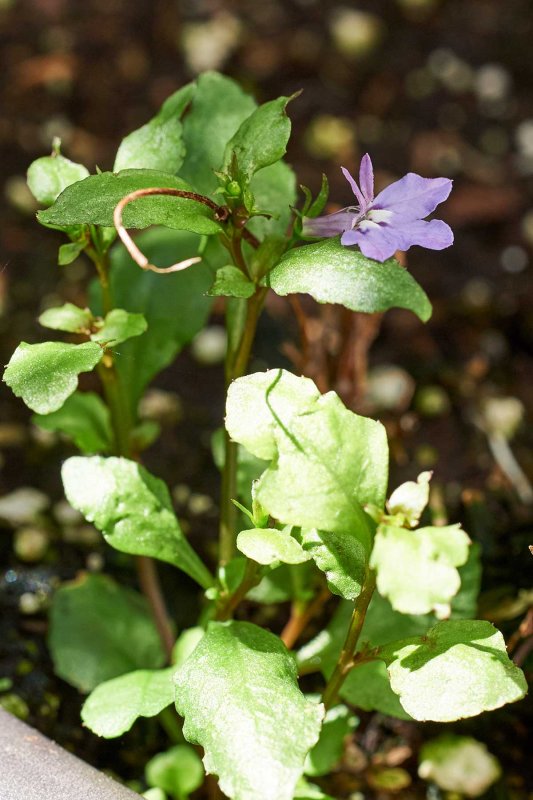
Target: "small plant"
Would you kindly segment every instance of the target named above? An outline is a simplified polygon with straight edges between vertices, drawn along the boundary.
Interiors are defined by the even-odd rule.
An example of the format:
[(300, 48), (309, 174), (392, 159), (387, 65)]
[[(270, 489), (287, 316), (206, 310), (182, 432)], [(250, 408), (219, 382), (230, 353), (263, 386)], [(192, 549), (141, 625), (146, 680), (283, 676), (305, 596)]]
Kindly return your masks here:
[[(374, 196), (371, 158), (364, 156), (358, 183), (344, 170), (358, 202), (336, 214), (321, 217), (329, 193), (326, 178), (316, 199), (303, 186), (303, 204), (298, 208), (295, 175), (283, 160), (291, 126), (285, 110), (293, 98), (283, 97), (259, 106), (231, 80), (209, 72), (171, 96), (152, 120), (123, 139), (112, 171), (92, 175), (58, 151), (31, 164), (27, 177), (34, 196), (47, 208), (38, 213), (39, 222), (66, 235), (57, 260), (64, 267), (84, 252), (97, 272), (88, 309), (69, 304), (46, 310), (39, 319), (45, 327), (68, 333), (69, 340), (19, 345), (5, 372), (4, 380), (35, 413), (35, 423), (70, 437), (83, 454), (66, 460), (61, 474), (68, 501), (99, 529), (110, 546), (135, 557), (145, 599), (102, 575), (86, 575), (57, 590), (52, 608), (50, 645), (57, 673), (89, 695), (82, 710), (83, 723), (100, 736), (115, 737), (130, 729), (138, 718), (158, 716), (178, 744), (148, 764), (149, 796), (185, 798), (202, 782), (202, 767), (189, 743), (203, 747), (205, 771), (217, 775), (221, 792), (236, 800), (285, 800), (326, 797), (311, 778), (328, 774), (341, 756), (343, 740), (356, 723), (352, 707), (409, 719), (446, 722), (476, 715), (522, 698), (527, 690), (523, 674), (508, 658), (502, 635), (488, 622), (474, 619), (479, 578), (478, 551), (458, 525), (418, 527), (429, 498), (429, 472), (388, 494), (388, 444), (383, 424), (349, 411), (334, 392), (322, 394), (311, 380), (280, 369), (246, 375), (257, 324), (267, 294), (308, 293), (320, 303), (337, 303), (352, 311), (376, 313), (400, 306), (426, 322), (432, 309), (424, 290), (392, 256), (415, 244), (438, 250), (452, 244), (452, 233), (444, 221), (423, 219), (450, 194), (451, 181), (409, 174)], [(226, 297), (227, 351), (225, 369), (227, 392), (225, 431), (215, 448), (222, 471), (218, 565), (206, 564), (182, 531), (165, 484), (141, 465), (141, 453), (158, 435), (157, 426), (140, 421), (137, 408), (147, 386), (206, 323), (214, 297)], [(167, 562), (188, 575), (205, 594), (199, 625), (176, 634), (164, 608), (153, 559)], [(281, 635), (233, 616), (244, 597), (264, 605), (290, 600), (292, 613)], [(325, 617), (324, 604), (333, 595), (341, 599), (321, 634), (293, 652), (311, 619)], [(80, 374), (97, 370), (104, 395), (77, 389)], [(298, 675), (315, 673), (316, 695), (303, 695)], [(127, 229), (165, 226), (132, 240)]]

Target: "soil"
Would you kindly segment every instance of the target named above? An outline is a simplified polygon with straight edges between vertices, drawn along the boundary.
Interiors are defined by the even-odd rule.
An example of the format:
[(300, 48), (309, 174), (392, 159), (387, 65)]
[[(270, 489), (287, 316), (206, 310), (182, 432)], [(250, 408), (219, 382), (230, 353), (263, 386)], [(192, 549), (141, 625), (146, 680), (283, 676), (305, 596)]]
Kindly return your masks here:
[[(384, 368), (386, 401), (374, 399), (368, 410), (386, 423), (393, 444), (392, 487), (429, 467), (442, 493), (432, 512), (460, 522), (483, 549), (484, 571), (480, 607), (523, 652), (526, 672), (531, 674), (532, 658), (525, 655), (530, 639), (515, 636), (528, 609), (518, 593), (531, 588), (532, 505), (495, 460), (479, 421), (488, 398), (513, 397), (523, 405), (524, 417), (509, 445), (527, 478), (533, 482), (533, 431), (525, 422), (533, 408), (533, 345), (531, 261), (533, 242), (533, 108), (531, 104), (533, 9), (527, 0), (418, 0), (377, 0), (340, 5), (312, 0), (245, 2), (154, 0), (0, 0), (1, 67), (0, 178), (4, 190), (0, 243), (0, 349), (4, 364), (20, 341), (41, 341), (43, 334), (35, 319), (49, 299), (83, 300), (90, 268), (79, 263), (68, 269), (55, 267), (59, 237), (35, 223), (33, 203), (23, 187), (27, 164), (49, 150), (52, 135), (61, 135), (65, 154), (91, 168), (110, 169), (120, 137), (147, 120), (165, 97), (193, 76), (195, 65), (217, 68), (239, 81), (261, 100), (305, 90), (290, 108), (295, 130), (287, 157), (303, 183), (317, 191), (323, 170), (330, 179), (332, 199), (341, 207), (351, 201), (338, 165), (355, 169), (361, 154), (370, 150), (381, 185), (409, 171), (454, 177), (455, 189), (441, 216), (452, 225), (456, 238), (453, 249), (435, 253), (414, 248), (407, 265), (434, 303), (433, 319), (425, 326), (406, 311), (388, 312), (370, 352), (370, 387), (375, 386), (376, 368)], [(14, 685), (3, 694), (35, 726), (92, 763), (131, 781), (141, 781), (144, 760), (166, 745), (155, 721), (144, 721), (116, 743), (106, 743), (79, 727), (80, 694), (54, 676), (46, 645), (46, 601), (56, 584), (87, 568), (104, 569), (133, 586), (136, 581), (127, 560), (92, 540), (64, 541), (65, 524), (55, 505), (62, 500), (59, 463), (73, 451), (65, 444), (35, 434), (24, 406), (5, 388), (0, 391), (0, 492), (4, 494), (22, 486), (35, 487), (50, 500), (44, 515), (51, 542), (44, 558), (32, 564), (15, 555), (13, 526), (5, 522), (0, 541), (3, 569), (0, 581), (4, 610), (0, 624), (2, 672)], [(147, 453), (146, 466), (178, 489), (178, 511), (209, 553), (215, 530), (218, 476), (210, 457), (209, 435), (220, 423), (223, 405), (222, 367), (201, 367), (187, 350), (155, 384), (180, 396), (183, 415)], [(365, 713), (349, 748), (351, 769), (341, 770), (325, 788), (340, 799), (357, 790), (372, 798), (387, 794), (374, 775), (383, 765), (407, 768), (413, 783), (395, 793), (404, 798), (424, 796), (428, 788), (416, 778), (416, 754), (422, 741), (442, 730), (442, 726), (416, 726)], [(532, 761), (527, 759), (527, 729), (533, 714), (529, 700), (451, 727), (482, 739), (503, 764), (504, 777), (488, 794), (495, 798), (523, 798), (533, 791)], [(292, 366), (300, 341), (290, 304), (272, 300), (260, 327), (254, 364)], [(179, 626), (190, 624), (198, 602), (190, 585), (178, 599), (167, 593)], [(22, 614), (21, 595), (41, 596), (42, 610)], [(323, 326), (328, 321), (308, 299), (302, 298), (305, 312)], [(359, 35), (349, 54), (341, 39), (352, 23)], [(201, 513), (192, 513), (189, 492), (209, 498)], [(161, 568), (164, 587), (174, 586), (172, 571)], [(338, 16), (347, 11), (367, 15), (351, 22)], [(191, 57), (192, 35), (199, 37)]]

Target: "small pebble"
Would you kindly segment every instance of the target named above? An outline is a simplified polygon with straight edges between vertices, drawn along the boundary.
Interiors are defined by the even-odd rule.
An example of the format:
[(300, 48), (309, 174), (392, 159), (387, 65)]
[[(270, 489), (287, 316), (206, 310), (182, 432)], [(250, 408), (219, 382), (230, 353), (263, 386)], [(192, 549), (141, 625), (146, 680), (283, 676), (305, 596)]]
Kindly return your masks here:
[(87, 556), (86, 563), (87, 570), (91, 572), (101, 572), (104, 567), (105, 562), (102, 554), (97, 552), (92, 552)]
[(21, 487), (0, 499), (0, 517), (13, 525), (19, 525), (33, 521), (36, 516), (47, 508), (49, 504), (49, 499), (43, 492), (31, 487)]
[(188, 510), (192, 515), (197, 516), (205, 514), (212, 510), (213, 506), (213, 502), (212, 498), (205, 494), (193, 493), (190, 497), (188, 503)]
[(198, 363), (208, 366), (219, 364), (224, 360), (227, 346), (227, 337), (225, 329), (220, 326), (209, 326), (199, 333), (193, 340), (191, 344), (191, 352), (193, 357)]
[(382, 365), (372, 369), (369, 374), (367, 388), (367, 399), (379, 410), (400, 412), (405, 410), (409, 405), (413, 396), (415, 386), (413, 378), (403, 369), (395, 365)]
[(449, 413), (451, 405), (449, 397), (443, 388), (437, 385), (431, 385), (420, 388), (417, 393), (415, 405), (417, 410), (422, 416), (431, 418), (441, 416)]
[(46, 530), (34, 527), (22, 527), (15, 532), (14, 541), (14, 551), (17, 558), (24, 562), (31, 563), (38, 562), (45, 556), (49, 543), (49, 538)]
[(22, 614), (31, 615), (38, 613), (43, 608), (43, 598), (40, 598), (39, 595), (31, 592), (24, 592), (19, 599), (19, 609)]
[(151, 420), (170, 425), (175, 424), (181, 420), (183, 416), (183, 409), (181, 399), (176, 393), (154, 388), (146, 392), (140, 402), (139, 409), (139, 414), (142, 419)]
[(77, 525), (83, 521), (83, 517), (79, 511), (73, 508), (67, 500), (62, 499), (53, 506), (53, 511), (55, 518), (60, 525), (68, 526)]

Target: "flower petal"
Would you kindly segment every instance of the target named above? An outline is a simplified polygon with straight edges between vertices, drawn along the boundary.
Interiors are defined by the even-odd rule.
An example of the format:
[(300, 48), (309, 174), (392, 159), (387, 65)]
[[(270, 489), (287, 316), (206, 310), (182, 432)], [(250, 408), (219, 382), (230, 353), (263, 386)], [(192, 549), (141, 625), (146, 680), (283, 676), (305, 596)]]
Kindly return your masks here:
[(374, 224), (363, 229), (358, 228), (352, 231), (346, 231), (341, 238), (341, 244), (346, 246), (357, 244), (365, 256), (381, 262), (385, 261), (392, 256), (399, 248), (397, 232), (391, 227)]
[[(419, 245), (431, 250), (440, 250), (448, 247), (452, 245), (454, 240), (454, 236), (450, 227), (444, 221), (435, 219), (430, 221), (418, 220), (408, 222), (402, 221), (396, 229), (398, 236), (398, 249), (405, 250), (414, 245)], [(391, 221), (391, 223), (396, 222), (396, 214)]]
[(355, 180), (348, 170), (344, 167), (341, 167), (344, 176), (349, 183), (353, 192), (357, 199), (362, 213), (365, 210), (367, 206), (365, 199)]
[(354, 212), (340, 211), (329, 215), (320, 216), (315, 218), (304, 218), (302, 234), (309, 237), (333, 237), (351, 228), (352, 222), (355, 216)]
[(368, 206), (374, 198), (374, 178), (372, 162), (368, 153), (363, 156), (361, 162), (359, 176), (359, 182), (361, 191)]
[(422, 219), (432, 212), (442, 202), (447, 199), (452, 187), (452, 181), (446, 178), (426, 179), (414, 173), (408, 173), (404, 177), (385, 188), (375, 199), (372, 204), (372, 208), (377, 208), (391, 210), (405, 221)]

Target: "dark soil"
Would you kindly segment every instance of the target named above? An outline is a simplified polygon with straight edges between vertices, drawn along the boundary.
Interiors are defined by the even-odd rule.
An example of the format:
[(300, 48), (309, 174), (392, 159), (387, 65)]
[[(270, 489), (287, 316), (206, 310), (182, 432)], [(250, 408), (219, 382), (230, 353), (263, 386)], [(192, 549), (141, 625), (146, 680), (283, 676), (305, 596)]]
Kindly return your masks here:
[[(527, 612), (527, 603), (507, 609), (531, 583), (532, 514), (494, 457), (476, 421), (487, 397), (515, 397), (523, 404), (526, 420), (533, 407), (533, 344), (531, 264), (533, 241), (533, 107), (531, 103), (533, 8), (526, 0), (371, 1), (344, 4), (343, 8), (371, 14), (365, 21), (377, 25), (374, 44), (367, 36), (367, 52), (351, 56), (341, 52), (331, 30), (340, 5), (312, 0), (246, 2), (154, 0), (1, 0), (0, 179), (4, 188), (0, 246), (0, 351), (5, 364), (20, 340), (39, 341), (44, 336), (35, 319), (51, 295), (68, 300), (83, 300), (89, 267), (55, 267), (59, 237), (37, 226), (22, 178), (30, 161), (49, 150), (52, 135), (61, 135), (65, 154), (89, 167), (110, 168), (120, 137), (147, 120), (166, 96), (192, 77), (185, 46), (194, 24), (212, 25), (203, 57), (213, 57), (215, 36), (239, 29), (232, 49), (215, 66), (239, 81), (261, 100), (305, 90), (290, 108), (295, 130), (288, 157), (302, 182), (318, 190), (322, 170), (329, 175), (332, 199), (341, 206), (350, 201), (338, 164), (354, 169), (362, 153), (370, 150), (381, 184), (409, 171), (454, 177), (455, 189), (442, 214), (457, 234), (454, 248), (438, 253), (413, 249), (407, 264), (434, 303), (433, 319), (425, 326), (406, 311), (387, 313), (370, 356), (370, 366), (395, 365), (401, 369), (408, 393), (390, 408), (369, 409), (386, 423), (393, 442), (392, 485), (433, 468), (447, 518), (461, 522), (483, 549), (484, 566), (481, 611), (512, 638)], [(166, 745), (156, 722), (146, 721), (116, 743), (105, 743), (79, 727), (80, 694), (54, 676), (45, 645), (46, 613), (21, 614), (20, 596), (29, 592), (47, 597), (57, 583), (86, 568), (103, 568), (131, 585), (136, 582), (127, 560), (99, 544), (66, 543), (56, 517), (45, 512), (52, 542), (43, 560), (31, 565), (15, 558), (12, 530), (7, 523), (0, 539), (3, 568), (0, 586), (5, 608), (0, 625), (3, 673), (13, 681), (7, 703), (26, 703), (29, 722), (87, 760), (126, 779), (140, 780), (145, 759)], [(213, 508), (192, 515), (185, 500), (177, 509), (209, 551), (216, 525), (217, 475), (210, 456), (209, 435), (220, 423), (223, 405), (222, 368), (199, 366), (186, 352), (156, 383), (181, 395), (183, 416), (146, 455), (147, 466), (170, 483), (213, 498)], [(24, 485), (38, 488), (55, 504), (63, 498), (58, 469), (70, 448), (34, 437), (25, 407), (5, 388), (0, 391), (0, 490), (3, 494)], [(351, 746), (361, 768), (337, 775), (327, 790), (341, 798), (358, 789), (371, 798), (383, 795), (367, 766), (402, 764), (414, 781), (399, 797), (423, 796), (427, 788), (416, 779), (416, 753), (422, 740), (443, 729), (432, 725), (413, 726), (366, 713)], [(526, 737), (532, 707), (527, 701), (452, 727), (480, 738), (503, 763), (505, 777), (489, 792), (492, 798), (523, 798), (533, 787)], [(288, 365), (299, 338), (290, 305), (272, 301), (261, 324), (256, 351), (257, 364)], [(178, 626), (190, 624), (198, 603), (191, 585), (175, 598), (173, 571), (161, 570)], [(523, 422), (511, 443), (515, 458), (533, 482), (532, 430)], [(533, 664), (517, 637), (529, 674)], [(320, 312), (304, 299), (304, 309), (318, 318)], [(413, 399), (409, 375), (418, 387)]]

